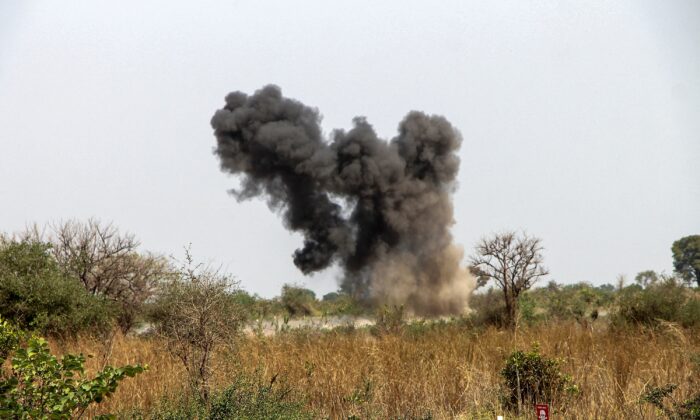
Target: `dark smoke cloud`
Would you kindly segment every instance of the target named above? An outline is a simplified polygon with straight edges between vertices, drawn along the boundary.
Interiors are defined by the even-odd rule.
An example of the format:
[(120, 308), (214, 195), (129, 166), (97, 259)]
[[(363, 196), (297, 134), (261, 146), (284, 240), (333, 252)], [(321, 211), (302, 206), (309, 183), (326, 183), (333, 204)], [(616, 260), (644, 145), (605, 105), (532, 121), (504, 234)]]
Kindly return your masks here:
[(457, 152), (461, 143), (460, 135), (445, 118), (411, 111), (399, 125), (398, 135), (389, 142), (378, 138), (372, 126), (363, 118), (355, 118), (350, 131), (334, 130), (329, 141), (322, 136), (319, 111), (295, 100), (283, 97), (279, 87), (268, 85), (251, 96), (236, 91), (227, 95), (225, 107), (217, 111), (211, 121), (217, 140), (215, 152), (220, 158), (222, 171), (243, 175), (241, 187), (231, 192), (240, 200), (263, 195), (271, 207), (282, 212), (285, 226), (304, 235), (304, 245), (294, 253), (294, 263), (304, 274), (321, 270), (336, 262), (345, 271), (341, 287), (351, 293), (383, 303), (404, 304), (421, 316), (463, 312), (474, 282), (467, 270), (461, 266), (462, 250), (453, 244), (450, 228), (453, 222), (452, 192), (459, 167)]

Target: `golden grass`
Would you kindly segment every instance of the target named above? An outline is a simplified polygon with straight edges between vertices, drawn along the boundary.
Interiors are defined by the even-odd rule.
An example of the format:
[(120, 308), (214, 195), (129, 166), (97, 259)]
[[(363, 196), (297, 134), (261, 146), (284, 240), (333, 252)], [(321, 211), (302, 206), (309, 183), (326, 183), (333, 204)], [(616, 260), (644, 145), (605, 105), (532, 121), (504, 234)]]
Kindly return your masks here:
[[(214, 387), (222, 387), (241, 372), (251, 373), (257, 370), (268, 379), (278, 373), (280, 379), (306, 399), (307, 405), (321, 417), (346, 418), (351, 414), (362, 418), (419, 417), (429, 413), (436, 418), (492, 418), (505, 412), (499, 402), (500, 370), (507, 355), (515, 349), (529, 349), (533, 342), (538, 341), (543, 355), (565, 359), (562, 370), (572, 376), (581, 389), (580, 395), (571, 401), (559, 417), (568, 419), (657, 418), (653, 408), (638, 402), (646, 384), (662, 385), (671, 382), (681, 385), (674, 395), (680, 399), (692, 393), (700, 380), (700, 367), (690, 357), (700, 352), (700, 336), (671, 325), (655, 330), (611, 331), (601, 325), (592, 330), (573, 324), (554, 324), (522, 329), (515, 334), (493, 329), (481, 331), (449, 325), (417, 333), (407, 332), (377, 337), (363, 330), (349, 333), (296, 332), (261, 338), (252, 336), (241, 338), (234, 352), (220, 351), (215, 359)], [(135, 378), (124, 381), (115, 395), (99, 406), (99, 412), (123, 412), (134, 407), (148, 412), (165, 396), (172, 396), (183, 392), (184, 373), (179, 361), (169, 356), (161, 342), (142, 338), (117, 336), (109, 353), (104, 344), (86, 339), (53, 347), (58, 351), (77, 351), (96, 355), (88, 362), (91, 369), (99, 368), (105, 361), (113, 365), (128, 363), (148, 363), (151, 370)], [(532, 418), (529, 410), (522, 418)]]

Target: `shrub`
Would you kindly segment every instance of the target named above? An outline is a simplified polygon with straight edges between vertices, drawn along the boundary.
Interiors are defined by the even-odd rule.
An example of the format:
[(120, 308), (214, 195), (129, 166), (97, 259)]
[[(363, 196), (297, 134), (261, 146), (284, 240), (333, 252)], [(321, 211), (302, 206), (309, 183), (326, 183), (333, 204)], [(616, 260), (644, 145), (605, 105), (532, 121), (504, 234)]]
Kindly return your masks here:
[(668, 384), (662, 387), (646, 387), (644, 394), (642, 396), (641, 401), (652, 404), (664, 414), (668, 418), (674, 420), (700, 420), (700, 393), (696, 393), (686, 400), (682, 402), (674, 401), (671, 395), (678, 385), (674, 384)]
[(375, 334), (379, 334), (396, 333), (401, 332), (405, 323), (405, 313), (403, 305), (398, 306), (394, 305), (392, 306), (383, 306), (378, 310), (375, 324), (372, 330)]
[(177, 277), (163, 287), (157, 300), (151, 308), (150, 317), (154, 325), (154, 332), (167, 341), (169, 351), (181, 360), (187, 372), (192, 390), (206, 403), (209, 397), (209, 379), (211, 375), (210, 361), (216, 348), (224, 344), (233, 345), (235, 338), (242, 326), (243, 317), (242, 312), (236, 300), (237, 283), (230, 277), (194, 264), (188, 249), (185, 263), (179, 272)]
[(316, 311), (315, 307), (317, 302), (314, 292), (308, 289), (296, 286), (285, 284), (282, 289), (281, 298), (281, 302), (285, 308), (292, 317), (297, 316), (304, 316), (313, 315)]
[(223, 390), (213, 394), (209, 406), (198, 400), (191, 400), (183, 399), (174, 403), (166, 401), (149, 417), (153, 419), (173, 420), (197, 418), (202, 419), (280, 419), (313, 419), (313, 414), (305, 409), (303, 402), (296, 398), (290, 389), (278, 383), (276, 375), (269, 381), (264, 381), (257, 376), (252, 378), (240, 375), (234, 383)]
[(107, 366), (92, 379), (85, 378), (83, 365), (85, 361), (84, 355), (65, 354), (60, 360), (50, 353), (47, 342), (42, 338), (33, 336), (28, 339), (26, 346), (19, 346), (21, 334), (18, 330), (0, 318), (0, 343), (2, 354), (14, 353), (11, 362), (11, 374), (0, 374), (0, 417), (7, 418), (67, 419), (80, 417), (91, 404), (101, 402), (115, 391), (120, 381), (144, 371), (148, 366), (129, 365), (118, 368)]
[(651, 285), (644, 289), (630, 286), (620, 292), (617, 310), (613, 320), (618, 324), (637, 324), (656, 325), (660, 321), (677, 322), (687, 327), (700, 326), (700, 300), (695, 292), (672, 279), (666, 279), (665, 281)]
[(578, 387), (573, 382), (571, 377), (562, 373), (560, 369), (561, 360), (544, 357), (539, 353), (539, 349), (536, 344), (530, 352), (518, 351), (513, 352), (506, 360), (505, 365), (501, 372), (504, 382), (505, 393), (504, 398), (504, 405), (510, 409), (516, 409), (520, 412), (523, 406), (529, 407), (537, 403), (552, 403), (560, 402), (567, 396), (578, 392)]
[(23, 329), (38, 330), (44, 334), (59, 335), (72, 335), (84, 331), (95, 333), (107, 330), (110, 325), (112, 309), (103, 299), (90, 295), (77, 280), (69, 278), (62, 274), (56, 262), (49, 253), (49, 245), (34, 241), (11, 241), (0, 246), (0, 316), (10, 319)]
[(506, 325), (505, 314), (505, 304), (503, 299), (502, 292), (491, 289), (484, 293), (477, 293), (473, 294), (470, 300), (470, 308), (472, 311), (468, 317), (475, 326), (486, 326), (503, 327)]
[(582, 321), (593, 314), (597, 312), (599, 308), (609, 305), (612, 301), (612, 297), (613, 293), (600, 287), (596, 288), (586, 283), (581, 283), (570, 285), (561, 285), (551, 282), (547, 288), (533, 292), (541, 295), (547, 315), (550, 319), (566, 320), (573, 319), (578, 321)]

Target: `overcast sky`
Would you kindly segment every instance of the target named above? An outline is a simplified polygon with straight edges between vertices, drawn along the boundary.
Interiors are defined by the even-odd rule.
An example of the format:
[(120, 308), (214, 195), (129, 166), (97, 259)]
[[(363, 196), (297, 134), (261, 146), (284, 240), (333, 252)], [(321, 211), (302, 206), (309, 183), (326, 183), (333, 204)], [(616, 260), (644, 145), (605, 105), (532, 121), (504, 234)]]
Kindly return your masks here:
[(364, 115), (382, 137), (393, 138), (399, 121), (410, 109), (445, 115), (464, 135), (453, 233), (469, 254), (480, 236), (507, 229), (522, 229), (543, 239), (552, 279), (562, 282), (612, 283), (619, 273), (634, 274), (645, 269), (672, 271), (670, 246), (678, 237), (700, 233), (700, 1), (445, 1), (441, 2), (283, 1), (58, 1), (0, 0), (0, 231), (19, 231), (28, 223), (95, 216), (136, 234), (146, 250), (182, 256), (182, 247), (191, 242), (195, 258), (219, 265), (238, 277), (247, 290), (266, 296), (276, 295), (284, 282), (302, 283), (322, 294), (337, 288), (333, 269), (307, 278), (297, 271), (290, 256), (303, 239), (287, 232), (262, 201), (239, 203), (226, 193), (237, 181), (219, 171), (209, 120), (227, 93), (236, 89), (250, 93), (268, 83), (280, 85), (284, 94), (321, 110), (324, 131), (350, 127), (353, 116)]

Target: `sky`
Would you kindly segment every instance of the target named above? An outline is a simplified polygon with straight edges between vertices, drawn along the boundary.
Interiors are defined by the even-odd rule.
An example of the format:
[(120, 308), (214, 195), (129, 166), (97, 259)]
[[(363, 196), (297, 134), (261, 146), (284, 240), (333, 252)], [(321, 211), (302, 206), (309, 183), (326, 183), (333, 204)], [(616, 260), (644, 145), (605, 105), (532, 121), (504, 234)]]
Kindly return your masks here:
[(365, 116), (383, 138), (392, 138), (402, 117), (412, 109), (445, 116), (463, 135), (459, 184), (454, 196), (456, 240), (469, 256), (480, 237), (505, 230), (522, 230), (543, 240), (550, 281), (602, 284), (649, 269), (672, 272), (671, 245), (675, 239), (700, 232), (700, 4), (697, 0), (573, 1), (304, 1), (122, 1), (88, 0), (71, 2), (4, 0), (0, 2), (0, 231), (17, 232), (30, 223), (94, 217), (137, 235), (144, 250), (180, 257), (189, 243), (195, 258), (235, 275), (246, 290), (268, 297), (278, 294), (284, 282), (305, 285), (320, 295), (336, 289), (338, 270), (331, 269), (306, 278), (295, 268), (291, 256), (303, 237), (286, 231), (280, 220), (261, 200), (239, 203), (227, 193), (238, 181), (219, 170), (210, 118), (230, 91), (253, 92), (270, 82), (279, 85), (285, 94), (321, 110), (324, 132), (351, 127), (354, 116)]

